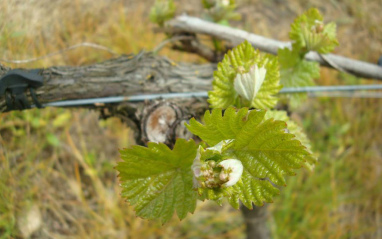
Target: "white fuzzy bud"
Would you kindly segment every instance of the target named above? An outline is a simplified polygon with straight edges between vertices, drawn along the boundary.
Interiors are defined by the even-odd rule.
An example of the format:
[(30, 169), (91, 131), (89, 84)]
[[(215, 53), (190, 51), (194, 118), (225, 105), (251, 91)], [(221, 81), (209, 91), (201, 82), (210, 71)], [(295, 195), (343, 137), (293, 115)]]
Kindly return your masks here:
[(263, 67), (259, 68), (255, 63), (255, 65), (251, 67), (250, 71), (248, 73), (240, 74), (240, 73), (235, 77), (234, 84), (234, 88), (237, 93), (244, 98), (249, 101), (252, 102), (255, 98), (259, 90), (265, 79), (266, 74), (267, 70)]
[[(240, 179), (243, 172), (243, 167), (242, 162), (236, 159), (226, 159), (228, 160), (224, 160), (217, 165), (220, 166), (224, 169), (222, 170), (230, 171), (228, 175), (228, 182), (224, 183), (223, 186), (227, 187), (235, 185)], [(221, 175), (223, 174), (225, 173), (221, 173)]]

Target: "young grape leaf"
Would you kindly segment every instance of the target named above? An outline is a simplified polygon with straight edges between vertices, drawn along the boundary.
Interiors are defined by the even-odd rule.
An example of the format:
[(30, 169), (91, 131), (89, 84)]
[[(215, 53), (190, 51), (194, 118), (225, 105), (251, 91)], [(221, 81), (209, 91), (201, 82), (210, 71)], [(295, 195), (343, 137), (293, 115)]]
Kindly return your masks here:
[[(251, 44), (246, 41), (227, 53), (222, 61), (218, 64), (217, 71), (214, 71), (213, 90), (208, 93), (209, 97), (208, 101), (211, 105), (212, 108), (227, 108), (231, 106), (245, 106), (263, 109), (272, 108), (277, 102), (278, 98), (274, 96), (278, 93), (281, 88), (279, 84), (279, 70), (277, 57), (267, 54), (261, 54), (252, 47)], [(246, 78), (251, 76), (254, 84), (246, 84), (255, 87), (260, 87), (255, 94), (250, 94), (254, 98), (248, 99), (235, 90), (234, 81), (240, 78)], [(265, 70), (265, 77), (261, 79), (262, 83), (258, 85), (254, 76), (257, 75), (252, 71), (256, 68)]]
[(197, 146), (193, 140), (187, 141), (183, 139), (178, 139), (172, 151), (165, 145), (161, 143), (149, 143), (147, 148), (140, 146), (134, 146), (128, 149), (124, 149), (120, 151), (121, 157), (123, 161), (118, 163), (116, 167), (119, 172), (122, 190), (121, 194), (131, 205), (135, 206), (135, 210), (138, 216), (149, 219), (159, 218), (163, 224), (171, 218), (175, 211), (180, 219), (184, 219), (188, 212), (194, 213), (197, 198), (197, 194), (193, 187), (193, 176), (191, 170), (191, 166), (196, 155)]
[[(252, 202), (256, 205), (263, 205), (263, 202), (272, 202), (272, 197), (278, 194), (278, 189), (275, 185), (286, 185), (284, 175), (295, 175), (294, 169), (301, 168), (305, 163), (306, 158), (311, 154), (295, 137), (294, 135), (286, 132), (286, 123), (282, 121), (270, 119), (264, 120), (266, 110), (254, 110), (250, 111), (246, 108), (242, 108), (238, 112), (233, 108), (228, 108), (222, 115), (222, 109), (214, 109), (211, 113), (207, 111), (204, 116), (205, 124), (201, 124), (192, 118), (187, 128), (211, 146), (213, 146), (224, 140), (231, 140), (230, 147), (222, 151), (222, 158), (234, 158), (240, 160), (244, 168), (241, 180), (236, 184), (232, 186), (232, 192), (221, 194), (227, 197), (231, 205), (237, 208), (239, 204), (239, 198), (247, 208), (252, 208)], [(210, 196), (216, 196), (216, 194)]]
[(173, 0), (156, 0), (154, 4), (150, 10), (149, 19), (150, 17), (151, 22), (158, 24), (161, 27), (163, 27), (165, 22), (170, 19), (174, 17), (176, 9), (175, 5)]
[(320, 53), (325, 54), (331, 52), (338, 44), (336, 37), (336, 23), (330, 23), (326, 25), (323, 24), (323, 18), (319, 12), (316, 8), (311, 8), (301, 15), (295, 19), (291, 26), (291, 30), (289, 35), (290, 39), (294, 41), (294, 47), (308, 51), (316, 51)]
[(214, 1), (208, 0), (202, 0), (203, 7), (205, 8), (206, 12), (207, 13), (203, 15), (203, 18), (209, 21), (215, 22), (220, 24), (229, 26), (229, 22), (227, 21), (234, 20), (236, 21), (241, 19), (241, 15), (235, 11), (237, 7), (235, 0), (228, 0), (230, 1), (222, 0), (212, 0)]
[(295, 135), (296, 139), (300, 141), (306, 148), (306, 149), (310, 154), (305, 157), (306, 162), (304, 163), (304, 167), (312, 171), (314, 167), (318, 160), (316, 155), (312, 153), (310, 141), (304, 132), (302, 128), (288, 117), (286, 112), (284, 111), (280, 111), (272, 110), (266, 112), (264, 119), (265, 120), (273, 118), (273, 119), (278, 120), (285, 121), (287, 124), (287, 128), (291, 134)]
[[(285, 87), (302, 87), (311, 86), (315, 85), (314, 79), (320, 77), (320, 68), (318, 62), (309, 62), (301, 59), (297, 50), (295, 49), (291, 50), (287, 48), (283, 48), (278, 50), (279, 61), (280, 67), (280, 74), (281, 78), (280, 83)], [(287, 97), (290, 101), (290, 107), (294, 108), (298, 107), (307, 97), (307, 93), (294, 93), (292, 94), (288, 94)]]

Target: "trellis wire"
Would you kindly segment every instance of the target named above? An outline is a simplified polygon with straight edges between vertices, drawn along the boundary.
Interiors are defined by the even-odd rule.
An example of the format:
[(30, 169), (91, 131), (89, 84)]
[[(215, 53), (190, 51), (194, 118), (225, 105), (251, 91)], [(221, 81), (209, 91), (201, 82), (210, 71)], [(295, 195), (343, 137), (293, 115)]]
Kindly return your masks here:
[(320, 86), (300, 87), (296, 87), (284, 88), (279, 92), (282, 93), (303, 93), (308, 92), (306, 93), (313, 92), (320, 92), (341, 91), (350, 91), (371, 90), (378, 90), (382, 89), (382, 84), (379, 84), (375, 85), (350, 85), (330, 86)]
[[(350, 98), (348, 97), (361, 98), (382, 98), (382, 92), (353, 92), (351, 91), (372, 90), (382, 90), (382, 84), (377, 85), (359, 85), (337, 86), (322, 86), (300, 87), (283, 88), (280, 92), (281, 94), (306, 93), (311, 97), (343, 97)], [(73, 100), (59, 101), (47, 103), (42, 106), (64, 107), (88, 105), (101, 104), (105, 104), (127, 102), (138, 102), (146, 100), (164, 99), (177, 98), (192, 98), (190, 97), (207, 98), (209, 93), (205, 92), (185, 92), (183, 93), (176, 93), (154, 94), (143, 95), (125, 96), (120, 96), (97, 98)]]
[(318, 93), (318, 94), (314, 92), (308, 93), (309, 97), (322, 97), (341, 98), (378, 98), (376, 99), (382, 98), (382, 92), (348, 92), (342, 91), (344, 92), (322, 92)]

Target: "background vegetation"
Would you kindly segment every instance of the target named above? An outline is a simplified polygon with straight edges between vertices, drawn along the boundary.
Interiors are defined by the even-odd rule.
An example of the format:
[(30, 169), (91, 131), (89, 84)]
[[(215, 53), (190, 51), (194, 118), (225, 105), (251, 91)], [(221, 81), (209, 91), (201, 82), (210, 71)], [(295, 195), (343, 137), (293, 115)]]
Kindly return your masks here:
[[(245, 226), (240, 213), (227, 206), (219, 207), (212, 202), (199, 204), (195, 214), (180, 222), (175, 218), (163, 227), (158, 222), (150, 222), (136, 218), (132, 209), (120, 200), (118, 184), (114, 167), (119, 158), (117, 149), (133, 144), (130, 131), (116, 119), (99, 121), (97, 112), (80, 109), (66, 109), (49, 108), (40, 110), (0, 114), (0, 238), (117, 238), (244, 238)], [(320, 154), (320, 160), (313, 174), (306, 171), (288, 179), (288, 185), (270, 208), (269, 224), (274, 238), (382, 238), (382, 99), (315, 98), (311, 98), (291, 117), (303, 125), (313, 143), (314, 150)], [(121, 54), (153, 49), (165, 36), (153, 34), (148, 14), (153, 1), (115, 0), (63, 0), (59, 1), (39, 0), (20, 1), (10, 0), (0, 2), (0, 59), (24, 59), (41, 56), (81, 42), (87, 41), (104, 45)], [(297, 15), (310, 7), (318, 7), (326, 21), (335, 21), (338, 26), (338, 37), (340, 44), (335, 53), (375, 63), (382, 52), (382, 6), (379, 0), (358, 1), (352, 0), (313, 1), (293, 0), (286, 1), (274, 0), (240, 0), (238, 10), (242, 15), (242, 20), (234, 23), (237, 27), (266, 36), (282, 40), (288, 39), (289, 25)], [(104, 60), (113, 56), (109, 53), (86, 48), (80, 48), (67, 53), (23, 65), (7, 64), (7, 66), (31, 68), (58, 65), (82, 65)], [(324, 85), (375, 83), (323, 68), (317, 84)], [(202, 7), (193, 1), (176, 1), (179, 13), (186, 12), (191, 15), (200, 15)], [(160, 53), (178, 61), (204, 62), (199, 57), (163, 49)]]

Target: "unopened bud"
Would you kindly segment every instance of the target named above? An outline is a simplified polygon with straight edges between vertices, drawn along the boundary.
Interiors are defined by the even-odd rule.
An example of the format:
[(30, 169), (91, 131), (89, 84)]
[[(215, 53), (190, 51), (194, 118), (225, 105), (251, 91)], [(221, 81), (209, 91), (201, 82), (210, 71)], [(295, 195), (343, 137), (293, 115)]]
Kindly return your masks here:
[(217, 165), (220, 166), (224, 169), (222, 170), (230, 171), (228, 175), (228, 181), (222, 185), (226, 187), (235, 185), (240, 179), (243, 172), (243, 167), (242, 162), (236, 159), (226, 159), (228, 160), (224, 160)]
[(222, 172), (219, 176), (219, 178), (220, 180), (225, 182), (228, 181), (228, 175)]
[(252, 66), (249, 72), (241, 74), (241, 73), (237, 74), (234, 81), (234, 88), (237, 93), (242, 97), (247, 100), (251, 102), (254, 100), (259, 90), (265, 79), (266, 74), (267, 70), (263, 67), (259, 68), (256, 64)]
[(322, 21), (316, 20), (315, 21), (315, 26), (312, 28), (314, 28), (313, 30), (317, 33), (321, 33), (324, 29), (324, 25)]

